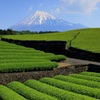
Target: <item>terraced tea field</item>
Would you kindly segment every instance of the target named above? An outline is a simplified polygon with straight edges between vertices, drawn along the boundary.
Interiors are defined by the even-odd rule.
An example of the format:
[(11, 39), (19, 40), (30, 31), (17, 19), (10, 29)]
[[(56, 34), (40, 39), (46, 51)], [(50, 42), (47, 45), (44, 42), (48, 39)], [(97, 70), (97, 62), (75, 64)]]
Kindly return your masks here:
[[(30, 79), (22, 83), (18, 81), (13, 81), (9, 83), (5, 86), (6, 85), (0, 85), (0, 100), (99, 100), (100, 98), (100, 73), (88, 72), (83, 72), (79, 74), (70, 74), (65, 76), (63, 75), (58, 75), (52, 78), (48, 77), (45, 77), (38, 80), (32, 79)], [(50, 53), (46, 53), (42, 51), (31, 48), (24, 47), (22, 46), (0, 41), (0, 73), (19, 72), (34, 71), (38, 71), (51, 70), (57, 67), (58, 67), (58, 61), (61, 61), (66, 59), (66, 57), (62, 55), (57, 55)], [(43, 40), (50, 41), (54, 40), (67, 41), (67, 46), (70, 47), (70, 46), (84, 50), (90, 51), (96, 53), (100, 53), (100, 30), (99, 28), (97, 29), (83, 29), (70, 31), (57, 33), (39, 34), (19, 35), (7, 35), (3, 37), (5, 38), (17, 40)]]
[(4, 38), (7, 38), (17, 40), (45, 40), (50, 41), (54, 40), (67, 41), (67, 45), (70, 46), (84, 50), (90, 51), (91, 52), (100, 53), (100, 28), (92, 28), (88, 29), (84, 29), (74, 30), (63, 32), (55, 33), (39, 34), (34, 34), (30, 35), (32, 34), (26, 35), (12, 35), (4, 36)]
[(8, 43), (6, 42), (0, 41), (0, 72), (18, 72), (29, 71), (33, 71), (38, 70), (36, 71), (43, 70), (50, 70), (56, 68), (58, 65), (57, 61), (60, 61), (66, 59), (66, 57), (62, 55), (55, 55), (51, 53), (46, 53), (42, 51), (36, 50), (31, 48), (27, 48), (22, 46), (17, 45)]
[(62, 75), (58, 75), (53, 78), (46, 77), (39, 79), (41, 80), (36, 80), (32, 79), (28, 80), (23, 83), (16, 81), (11, 82), (6, 85), (8, 86), (0, 85), (0, 100), (99, 100), (100, 98), (100, 73), (88, 72), (83, 72), (79, 74), (70, 74), (66, 76)]

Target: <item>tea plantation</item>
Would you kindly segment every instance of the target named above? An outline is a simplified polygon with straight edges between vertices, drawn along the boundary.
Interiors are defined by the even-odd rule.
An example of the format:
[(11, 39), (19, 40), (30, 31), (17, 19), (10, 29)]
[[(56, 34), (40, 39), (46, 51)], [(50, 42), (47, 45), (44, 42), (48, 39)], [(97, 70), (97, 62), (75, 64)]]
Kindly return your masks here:
[[(60, 75), (56, 75), (54, 78), (46, 77), (42, 78), (38, 80), (32, 79), (30, 79), (22, 83), (18, 81), (13, 81), (9, 83), (6, 85), (0, 85), (0, 100), (100, 100), (100, 73), (92, 72), (82, 72), (79, 74)], [(1, 74), (17, 72), (25, 72), (36, 71), (53, 70), (53, 69), (58, 67), (58, 61), (66, 60), (66, 56), (60, 55), (56, 55), (52, 53), (46, 53), (42, 51), (34, 49), (35, 48), (29, 48), (22, 46), (2, 41), (0, 41), (0, 72)], [(100, 53), (100, 28), (86, 28), (88, 29), (70, 30), (72, 31), (53, 33), (41, 34), (11, 35), (6, 35), (2, 37), (4, 38), (16, 40), (37, 40), (56, 41), (66, 41), (67, 43), (67, 47), (72, 47), (88, 51), (95, 53)]]
[(50, 70), (57, 67), (58, 65), (57, 61), (60, 61), (66, 59), (66, 57), (62, 55), (55, 55), (51, 53), (46, 53), (42, 51), (36, 50), (31, 48), (27, 48), (22, 46), (17, 45), (8, 43), (6, 42), (0, 41), (0, 72), (18, 72), (29, 71), (33, 71), (37, 70), (35, 71), (46, 70)]
[(6, 85), (8, 86), (0, 85), (0, 100), (99, 100), (100, 98), (100, 73), (88, 72), (83, 72), (79, 74), (70, 74), (66, 76), (62, 75), (58, 75), (53, 78), (46, 77), (39, 79), (41, 80), (36, 80), (32, 79), (28, 80), (23, 83), (16, 81), (11, 82)]
[(70, 31), (55, 33), (39, 34), (35, 34), (23, 35), (8, 35), (3, 37), (6, 38), (17, 40), (45, 40), (50, 41), (54, 40), (67, 41), (67, 46), (71, 47), (70, 46), (84, 50), (97, 53), (100, 53), (100, 28), (89, 28), (85, 29), (73, 30)]

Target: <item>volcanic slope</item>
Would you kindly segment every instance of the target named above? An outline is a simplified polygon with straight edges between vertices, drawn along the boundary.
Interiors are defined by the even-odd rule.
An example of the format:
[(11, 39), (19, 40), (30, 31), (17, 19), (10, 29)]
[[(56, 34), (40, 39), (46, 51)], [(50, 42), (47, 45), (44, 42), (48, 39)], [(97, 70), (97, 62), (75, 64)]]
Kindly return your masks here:
[(73, 29), (77, 29), (87, 27), (83, 25), (78, 23), (79, 24), (70, 23), (72, 22), (65, 21), (61, 19), (59, 19), (55, 17), (47, 12), (43, 11), (36, 11), (34, 14), (28, 17), (17, 24), (14, 25), (9, 28), (11, 29), (20, 31), (23, 30), (38, 31), (38, 32), (41, 31), (64, 31)]

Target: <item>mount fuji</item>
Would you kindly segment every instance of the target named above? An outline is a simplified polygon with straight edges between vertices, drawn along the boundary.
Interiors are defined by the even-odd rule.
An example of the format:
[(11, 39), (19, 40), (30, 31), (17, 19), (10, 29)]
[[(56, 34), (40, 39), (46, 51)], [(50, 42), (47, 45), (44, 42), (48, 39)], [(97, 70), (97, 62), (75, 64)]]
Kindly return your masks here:
[(20, 31), (25, 30), (36, 31), (34, 32), (38, 31), (36, 32), (43, 31), (64, 31), (69, 30), (82, 28), (86, 28), (87, 27), (81, 24), (76, 24), (62, 20), (63, 19), (59, 19), (46, 12), (42, 11), (37, 11), (36, 13), (31, 16), (29, 16), (29, 17), (14, 25), (9, 28), (15, 30)]

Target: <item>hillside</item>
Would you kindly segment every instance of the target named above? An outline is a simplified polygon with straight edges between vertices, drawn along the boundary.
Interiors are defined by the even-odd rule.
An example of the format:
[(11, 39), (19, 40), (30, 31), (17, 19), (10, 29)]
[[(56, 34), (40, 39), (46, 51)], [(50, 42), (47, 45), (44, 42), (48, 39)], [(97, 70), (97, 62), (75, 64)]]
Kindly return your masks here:
[(100, 38), (99, 40), (100, 36), (100, 28), (87, 28), (85, 29), (73, 30), (64, 32), (56, 33), (40, 34), (36, 34), (20, 35), (7, 35), (3, 37), (6, 38), (17, 40), (44, 40), (49, 41), (54, 40), (67, 41), (67, 43), (70, 47), (69, 43), (70, 44), (71, 41), (71, 46), (76, 48), (80, 48), (80, 49), (89, 51), (97, 53), (100, 53)]

